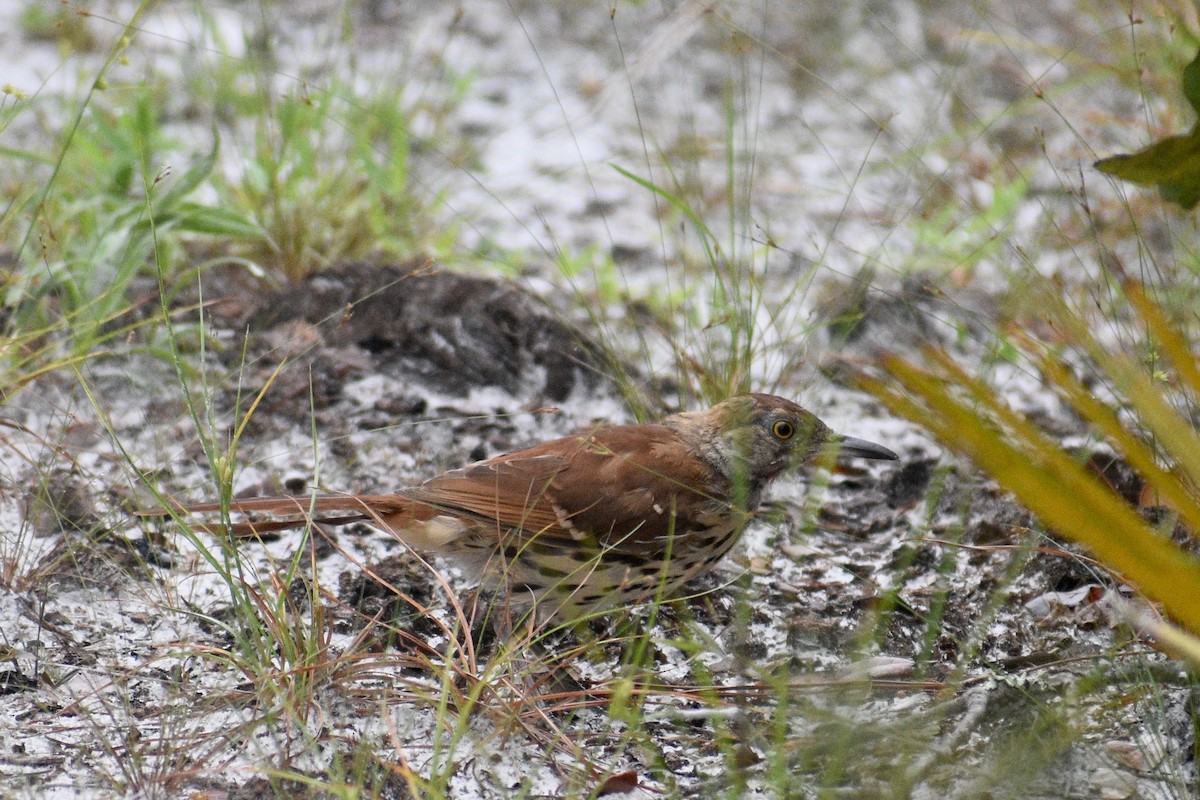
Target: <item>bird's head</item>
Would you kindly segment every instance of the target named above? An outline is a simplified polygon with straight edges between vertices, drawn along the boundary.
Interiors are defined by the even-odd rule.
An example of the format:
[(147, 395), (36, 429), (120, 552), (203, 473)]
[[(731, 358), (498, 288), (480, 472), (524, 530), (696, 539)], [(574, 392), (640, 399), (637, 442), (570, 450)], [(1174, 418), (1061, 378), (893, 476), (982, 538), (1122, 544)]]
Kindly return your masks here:
[(773, 395), (757, 393), (733, 397), (707, 410), (676, 415), (674, 424), (695, 439), (706, 459), (731, 480), (741, 479), (753, 486), (764, 485), (786, 470), (813, 463), (825, 457), (858, 457), (872, 459), (897, 460), (896, 454), (881, 445), (833, 432), (818, 417), (792, 401)]

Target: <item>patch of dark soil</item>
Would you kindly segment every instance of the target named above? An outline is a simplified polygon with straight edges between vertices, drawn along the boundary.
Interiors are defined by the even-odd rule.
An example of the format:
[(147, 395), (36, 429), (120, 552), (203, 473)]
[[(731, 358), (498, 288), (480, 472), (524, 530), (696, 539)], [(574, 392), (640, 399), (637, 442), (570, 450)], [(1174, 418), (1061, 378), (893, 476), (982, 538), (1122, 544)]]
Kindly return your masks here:
[(85, 587), (99, 588), (116, 594), (128, 579), (150, 579), (147, 561), (144, 557), (140, 540), (133, 540), (120, 536), (109, 536), (101, 530), (84, 535), (77, 532), (64, 533), (51, 549), (42, 556), (20, 583), (43, 597), (50, 597), (62, 592)]
[[(1016, 503), (1012, 496), (1000, 489), (998, 485), (977, 475), (965, 474), (953, 469), (945, 475), (934, 508), (935, 515), (963, 520), (962, 542), (977, 546), (1016, 543), (1020, 537), (1036, 527), (1036, 521), (1032, 514)], [(952, 536), (945, 523), (935, 524), (935, 532)]]
[(27, 482), (30, 488), (23, 502), (26, 523), (36, 535), (49, 535), (62, 532), (86, 533), (96, 529), (100, 523), (95, 511), (94, 493), (82, 477), (73, 471), (58, 469), (29, 478)]
[(1065, 592), (1087, 585), (1098, 583), (1108, 583), (1108, 573), (1093, 564), (1091, 559), (1080, 545), (1052, 539), (1046, 542), (1047, 546), (1033, 555), (1027, 568), (1030, 575), (1038, 579), (1041, 588), (1045, 591)]
[(880, 488), (887, 496), (888, 504), (897, 509), (905, 510), (913, 507), (925, 498), (932, 478), (937, 461), (931, 457), (922, 459), (906, 461), (900, 468), (889, 474)]
[(14, 659), (0, 668), (0, 695), (7, 695), (27, 692), (38, 688), (40, 683), (37, 675), (26, 674)]
[[(480, 386), (496, 386), (516, 396), (543, 398), (554, 403), (566, 399), (577, 386), (598, 386), (607, 370), (603, 349), (533, 295), (508, 281), (441, 270), (429, 259), (415, 259), (403, 265), (355, 263), (314, 274), (304, 282), (267, 296), (246, 320), (253, 333), (251, 353), (276, 363), (283, 354), (296, 360), (280, 389), (286, 394), (299, 394), (307, 405), (311, 375), (313, 402), (319, 409), (337, 400), (343, 384), (352, 376), (381, 372), (408, 379), (447, 394), (463, 394)], [(420, 398), (397, 398), (396, 407), (416, 414), (423, 410)], [(229, 348), (230, 357), (241, 358), (240, 348)], [(225, 320), (235, 328), (238, 320)]]
[(1156, 488), (1134, 469), (1124, 457), (1105, 451), (1082, 453), (1086, 458), (1086, 466), (1116, 494), (1141, 514), (1144, 519), (1152, 525), (1163, 527), (1173, 523), (1171, 537), (1173, 542), (1192, 553), (1200, 552), (1200, 536), (1183, 524), (1173, 509), (1166, 504)]
[(834, 339), (848, 344), (861, 341), (875, 331), (882, 329), (890, 336), (904, 331), (904, 341), (913, 344), (937, 338), (931, 323), (931, 307), (943, 296), (930, 276), (917, 273), (904, 277), (896, 291), (889, 293), (878, 292), (879, 280), (875, 270), (868, 267), (842, 287), (831, 298), (832, 303), (820, 305), (827, 309), (827, 328)]
[(340, 601), (356, 613), (350, 620), (339, 624), (342, 632), (349, 632), (368, 625), (377, 625), (374, 647), (380, 650), (396, 647), (402, 650), (412, 649), (404, 642), (435, 639), (444, 633), (429, 614), (429, 610), (439, 604), (428, 569), (417, 563), (411, 554), (405, 552), (389, 556), (363, 570), (355, 568), (343, 572), (339, 578), (338, 596)]
[[(992, 318), (997, 300), (983, 295), (966, 297), (964, 292), (957, 293), (952, 301), (939, 287), (940, 279), (928, 273), (916, 273), (904, 276), (890, 289), (886, 289), (887, 280), (868, 267), (853, 277), (823, 287), (823, 299), (816, 305), (821, 311), (825, 329), (836, 351), (874, 356), (881, 353), (915, 351), (928, 344), (947, 345), (952, 329), (937, 322), (942, 319), (954, 319), (972, 336), (985, 336), (985, 326), (976, 320)], [(844, 364), (836, 357), (821, 366), (836, 381), (845, 366), (855, 373), (854, 365)]]
[(890, 528), (895, 522), (896, 515), (894, 510), (888, 506), (886, 497), (882, 492), (871, 490), (864, 490), (854, 494), (838, 498), (837, 502), (825, 504), (820, 510), (819, 523), (822, 527), (856, 537), (861, 537)]
[[(322, 800), (339, 795), (327, 787), (329, 776), (325, 774), (296, 772), (304, 780), (279, 777), (266, 778), (256, 777), (239, 786), (232, 786), (225, 789), (213, 786), (211, 796), (224, 796), (231, 800), (260, 800), (264, 798), (287, 798)], [(380, 769), (378, 780), (373, 781), (361, 777), (370, 796), (386, 800), (407, 800), (413, 796), (403, 778), (395, 773)], [(196, 796), (210, 796), (208, 790), (197, 790)]]

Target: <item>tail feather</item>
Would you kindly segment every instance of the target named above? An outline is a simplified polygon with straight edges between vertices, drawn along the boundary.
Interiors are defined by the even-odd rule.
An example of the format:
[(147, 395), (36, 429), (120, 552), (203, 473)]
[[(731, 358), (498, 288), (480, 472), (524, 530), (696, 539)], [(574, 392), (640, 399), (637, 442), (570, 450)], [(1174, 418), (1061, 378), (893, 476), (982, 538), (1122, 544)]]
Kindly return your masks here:
[[(318, 497), (288, 496), (256, 498), (232, 501), (229, 505), (230, 512), (243, 515), (262, 514), (285, 518), (240, 521), (225, 525), (204, 524), (197, 526), (213, 532), (225, 532), (234, 537), (251, 537), (292, 529), (301, 528), (313, 523), (337, 526), (363, 522), (390, 527), (385, 521), (410, 511), (411, 502), (397, 495), (358, 496), (346, 495), (331, 495)], [(171, 501), (172, 509), (179, 514), (209, 514), (222, 511), (222, 503), (202, 503), (189, 505)], [(135, 516), (148, 517), (168, 516), (171, 512), (166, 509), (134, 511)]]

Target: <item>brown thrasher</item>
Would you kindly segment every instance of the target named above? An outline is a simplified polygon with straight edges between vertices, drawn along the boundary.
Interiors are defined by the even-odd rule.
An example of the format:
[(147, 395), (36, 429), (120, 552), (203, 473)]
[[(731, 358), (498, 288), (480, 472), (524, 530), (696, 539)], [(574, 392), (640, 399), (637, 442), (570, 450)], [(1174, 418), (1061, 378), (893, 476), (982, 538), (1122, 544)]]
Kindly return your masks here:
[[(839, 454), (872, 459), (898, 459), (892, 451), (871, 442), (833, 433), (819, 418), (789, 400), (764, 393), (733, 397), (707, 410), (673, 415), (656, 424), (607, 425), (448, 471), (418, 486), (383, 495), (254, 498), (231, 502), (231, 510), (242, 514), (265, 513), (286, 518), (233, 524), (231, 534), (250, 535), (319, 523), (335, 525), (366, 522), (392, 534), (418, 552), (448, 556), (486, 585), (540, 602), (540, 611), (566, 618), (644, 601), (660, 592), (668, 593), (716, 564), (734, 544), (759, 505), (765, 485), (786, 470)], [(219, 512), (219, 503), (181, 507), (183, 512)]]

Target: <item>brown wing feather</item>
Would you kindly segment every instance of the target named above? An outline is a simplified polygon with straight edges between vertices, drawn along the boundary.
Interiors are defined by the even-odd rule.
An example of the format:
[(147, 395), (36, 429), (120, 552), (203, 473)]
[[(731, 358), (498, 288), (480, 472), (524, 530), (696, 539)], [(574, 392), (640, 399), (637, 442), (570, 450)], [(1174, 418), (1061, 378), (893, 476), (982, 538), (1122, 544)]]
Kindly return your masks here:
[[(703, 461), (687, 455), (686, 448), (674, 429), (656, 424), (603, 429), (593, 438), (592, 447), (570, 466), (589, 475), (585, 480), (574, 480), (564, 470), (550, 490), (560, 506), (570, 511), (570, 520), (576, 528), (590, 532), (604, 545), (622, 550), (641, 550), (645, 543), (684, 532), (676, 529), (675, 519), (702, 517), (701, 510), (724, 502), (715, 471)], [(596, 498), (604, 498), (603, 508), (596, 504)]]
[(501, 530), (520, 529), (536, 531), (558, 526), (559, 519), (547, 490), (554, 478), (571, 464), (570, 446), (573, 440), (556, 440), (527, 450), (500, 456), (440, 475), (415, 488), (403, 490), (404, 497), (416, 503), (454, 515), (494, 525)]
[(567, 547), (584, 538), (610, 546), (626, 546), (672, 534), (672, 509), (677, 516), (688, 516), (696, 506), (724, 500), (711, 494), (715, 479), (712, 469), (697, 459), (689, 458), (674, 429), (658, 425), (601, 427), (586, 435), (568, 437), (477, 463), (439, 476), (418, 487), (401, 492), (405, 497), (420, 504), (495, 525), (499, 535), (518, 529), (525, 538), (537, 537), (541, 545), (552, 545), (557, 538)]

